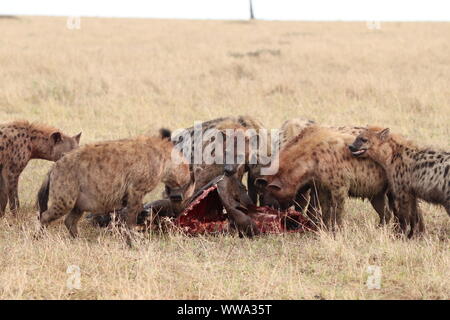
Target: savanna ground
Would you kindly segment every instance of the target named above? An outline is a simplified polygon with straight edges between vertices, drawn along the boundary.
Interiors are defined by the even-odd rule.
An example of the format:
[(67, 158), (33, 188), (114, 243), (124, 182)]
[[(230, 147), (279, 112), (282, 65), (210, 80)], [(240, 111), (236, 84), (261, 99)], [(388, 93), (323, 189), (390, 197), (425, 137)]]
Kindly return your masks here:
[[(0, 19), (0, 120), (4, 122), (22, 118), (51, 124), (73, 134), (83, 130), (82, 143), (133, 136), (155, 127), (181, 128), (192, 125), (194, 120), (205, 120), (224, 115), (250, 114), (260, 119), (270, 128), (277, 128), (286, 119), (301, 116), (332, 125), (355, 125), (378, 124), (407, 135), (421, 143), (449, 149), (450, 121), (450, 23), (381, 23), (381, 30), (369, 30), (365, 23), (341, 23), (182, 21), (135, 19), (81, 19), (81, 30), (67, 30), (65, 18), (18, 17)], [(368, 203), (352, 199), (347, 205), (344, 229), (334, 237), (325, 233), (267, 236), (249, 241), (230, 236), (189, 238), (176, 234), (163, 236), (151, 235), (140, 240), (135, 249), (129, 250), (118, 237), (82, 222), (80, 239), (71, 240), (62, 224), (56, 223), (40, 241), (32, 240), (36, 218), (34, 206), (36, 192), (50, 164), (43, 161), (32, 161), (21, 176), (20, 185), (21, 211), (16, 219), (8, 213), (0, 222), (0, 299), (78, 299), (82, 298), (179, 299), (219, 298), (230, 299), (450, 299), (449, 252), (450, 220), (443, 209), (424, 204), (427, 232), (423, 238), (408, 241), (395, 239), (389, 229), (376, 228), (377, 217)], [(381, 289), (367, 289), (368, 265), (380, 266), (382, 272)], [(68, 265), (78, 265), (81, 271), (81, 289), (67, 289)], [(160, 189), (154, 191), (147, 199), (157, 199)]]

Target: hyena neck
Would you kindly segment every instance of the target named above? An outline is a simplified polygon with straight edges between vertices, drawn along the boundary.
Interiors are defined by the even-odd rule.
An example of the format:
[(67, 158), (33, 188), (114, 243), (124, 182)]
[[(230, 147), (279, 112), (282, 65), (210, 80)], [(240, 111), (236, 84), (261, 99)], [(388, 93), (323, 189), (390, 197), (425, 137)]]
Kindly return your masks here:
[(314, 177), (314, 173), (316, 172), (315, 167), (312, 161), (310, 161), (304, 160), (306, 161), (297, 162), (295, 170), (287, 175), (285, 174), (286, 178), (285, 181), (292, 181), (292, 186), (296, 192), (300, 187), (301, 187), (310, 182)]
[(31, 142), (31, 158), (33, 159), (37, 159), (52, 160), (51, 157), (51, 150), (49, 138), (49, 135), (43, 132), (37, 131), (33, 131), (30, 138)]
[[(173, 160), (178, 160), (178, 157), (182, 158), (181, 154), (175, 154), (177, 153), (172, 151), (174, 151), (174, 147), (172, 143), (170, 142), (166, 142), (164, 141), (161, 147), (162, 147), (161, 154), (164, 160), (164, 162), (166, 165), (172, 161)], [(173, 159), (172, 160), (172, 155), (175, 158)]]
[(182, 166), (187, 164), (182, 163), (184, 159), (181, 154), (182, 153), (173, 152), (174, 146), (170, 143), (169, 143), (162, 146), (161, 154), (163, 167), (162, 174), (162, 178), (163, 182), (173, 179), (173, 175), (176, 170)]
[(414, 157), (418, 150), (414, 147), (392, 140), (388, 143), (390, 143), (392, 152), (386, 164), (383, 166), (389, 175), (393, 176), (397, 171), (401, 170), (406, 171), (414, 161)]
[(398, 148), (397, 147), (394, 141), (389, 141), (380, 145), (375, 152), (372, 151), (369, 157), (380, 165), (388, 172), (389, 168), (396, 156)]

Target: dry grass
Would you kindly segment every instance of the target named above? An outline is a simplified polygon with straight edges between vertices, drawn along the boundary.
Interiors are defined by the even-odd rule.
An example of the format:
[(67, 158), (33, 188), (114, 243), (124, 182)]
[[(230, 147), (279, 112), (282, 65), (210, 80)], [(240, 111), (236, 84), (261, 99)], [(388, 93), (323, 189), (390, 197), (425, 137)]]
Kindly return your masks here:
[[(81, 30), (67, 30), (63, 18), (21, 17), (17, 19), (0, 19), (0, 67), (0, 116), (2, 122), (20, 118), (37, 120), (57, 126), (72, 134), (83, 131), (82, 142), (125, 137), (143, 132), (154, 126), (182, 127), (192, 125), (193, 121), (231, 114), (249, 114), (258, 117), (269, 127), (279, 127), (282, 121), (292, 117), (302, 116), (333, 125), (376, 124), (388, 126), (421, 142), (449, 149), (450, 95), (449, 23), (384, 23), (379, 31), (368, 30), (364, 23), (334, 23), (175, 21), (110, 19), (81, 19)], [(353, 200), (347, 204), (346, 228), (334, 238), (329, 235), (285, 235), (265, 237), (250, 241), (231, 237), (185, 238), (175, 234), (166, 236), (149, 235), (133, 250), (126, 249), (121, 241), (112, 235), (82, 223), (80, 239), (72, 240), (60, 224), (56, 224), (44, 239), (37, 241), (31, 239), (35, 219), (33, 205), (35, 193), (50, 163), (33, 160), (20, 178), (20, 194), (23, 207), (18, 218), (8, 216), (0, 221), (0, 299), (48, 298), (52, 299), (105, 298), (263, 298), (358, 299), (401, 298), (450, 299), (449, 219), (442, 209), (425, 205), (427, 234), (424, 238), (408, 241), (394, 239), (389, 231), (375, 228), (376, 215), (367, 203)], [(365, 285), (368, 264), (382, 267), (382, 289), (370, 291)], [(82, 286), (80, 290), (66, 289), (67, 266), (80, 265)], [(160, 195), (158, 190), (148, 198)]]

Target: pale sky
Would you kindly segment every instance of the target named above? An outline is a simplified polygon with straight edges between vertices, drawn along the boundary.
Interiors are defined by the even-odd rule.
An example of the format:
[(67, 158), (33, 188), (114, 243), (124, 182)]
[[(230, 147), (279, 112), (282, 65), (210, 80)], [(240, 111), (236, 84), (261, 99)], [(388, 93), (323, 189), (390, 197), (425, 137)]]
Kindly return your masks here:
[[(249, 0), (243, 0), (87, 0), (0, 0), (0, 15), (44, 15), (77, 16), (124, 17), (173, 18), (196, 19), (249, 19)], [(450, 21), (450, 0), (445, 0), (253, 0), (255, 17), (258, 19), (273, 20), (355, 20), (366, 21), (370, 20), (389, 21)]]

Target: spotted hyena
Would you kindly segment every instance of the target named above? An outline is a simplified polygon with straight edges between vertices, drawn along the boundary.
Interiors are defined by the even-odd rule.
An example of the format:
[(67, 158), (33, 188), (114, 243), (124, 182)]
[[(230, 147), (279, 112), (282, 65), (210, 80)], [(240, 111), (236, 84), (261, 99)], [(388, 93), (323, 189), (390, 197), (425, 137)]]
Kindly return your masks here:
[[(186, 132), (192, 143), (191, 158), (190, 157), (191, 169), (195, 177), (196, 185), (196, 189), (198, 190), (216, 177), (224, 174), (228, 176), (232, 176), (237, 172), (241, 179), (245, 172), (251, 172), (248, 175), (248, 184), (249, 188), (248, 192), (253, 201), (256, 202), (256, 191), (254, 187), (254, 177), (252, 176), (250, 167), (257, 164), (250, 164), (249, 158), (253, 155), (258, 156), (258, 150), (252, 150), (250, 144), (248, 134), (249, 130), (254, 130), (258, 136), (259, 142), (263, 143), (268, 146), (267, 153), (270, 156), (270, 136), (266, 135), (259, 135), (261, 129), (265, 129), (264, 125), (259, 121), (249, 116), (239, 116), (235, 117), (223, 117), (206, 121), (201, 123), (201, 132), (196, 131), (194, 127), (187, 128), (182, 133), (183, 135), (174, 136), (174, 143), (181, 145), (187, 139), (183, 136)], [(230, 140), (235, 142), (240, 138), (246, 139), (246, 147), (244, 156), (244, 163), (238, 163), (237, 156), (236, 143), (230, 145), (234, 148), (233, 152), (234, 156), (232, 163), (225, 163), (221, 164), (201, 162), (196, 161), (195, 157), (195, 147), (198, 150), (204, 150), (214, 142), (216, 137), (207, 135), (207, 132), (212, 129), (218, 134), (220, 134), (224, 143), (222, 152), (226, 160), (226, 154), (230, 152), (227, 142)], [(196, 132), (202, 134), (202, 139), (196, 136)]]
[(19, 176), (26, 166), (30, 159), (43, 159), (52, 161), (56, 161), (62, 157), (65, 153), (70, 151), (78, 146), (80, 140), (81, 134), (71, 137), (63, 133), (58, 129), (45, 125), (23, 121), (17, 121), (0, 125), (0, 216), (4, 215), (7, 203), (9, 202), (10, 209), (13, 213), (19, 208), (18, 187)]
[(388, 184), (386, 176), (381, 166), (369, 159), (358, 159), (352, 156), (347, 145), (354, 140), (356, 136), (327, 128), (316, 126), (310, 126), (288, 142), (280, 151), (279, 156), (275, 161), (279, 161), (279, 171), (274, 175), (257, 178), (257, 183), (263, 185), (268, 193), (279, 201), (283, 209), (289, 207), (297, 194), (298, 190), (302, 190), (305, 186), (313, 186), (317, 202), (313, 205), (321, 207), (322, 215), (309, 217), (316, 223), (323, 223), (326, 227), (331, 228), (341, 224), (341, 219), (344, 208), (345, 200), (348, 196), (369, 199), (380, 218), (380, 222), (388, 221), (390, 217), (389, 203), (387, 197)]
[(406, 234), (409, 224), (410, 228), (408, 236), (413, 236), (417, 223), (420, 231), (424, 231), (422, 215), (417, 212), (416, 200), (421, 199), (431, 203), (443, 205), (450, 216), (450, 152), (439, 151), (427, 148), (421, 148), (399, 135), (391, 134), (389, 130), (375, 127), (369, 127), (361, 133), (349, 147), (354, 156), (361, 158), (370, 158), (382, 166), (386, 172), (395, 201), (395, 205), (401, 230)]
[[(278, 140), (279, 149), (282, 149), (288, 142), (296, 137), (306, 129), (312, 126), (319, 126), (315, 121), (308, 119), (299, 117), (285, 121), (280, 128), (279, 141)], [(305, 211), (311, 217), (315, 216), (318, 210), (316, 206), (318, 204), (317, 193), (311, 191), (313, 186), (308, 184), (298, 190), (295, 199), (294, 204), (297, 211)], [(349, 134), (355, 137), (365, 129), (363, 127), (353, 126), (345, 126), (337, 127), (322, 125), (320, 126), (339, 133)], [(279, 203), (274, 199), (262, 188), (256, 186), (256, 187), (260, 196), (261, 205), (265, 205), (277, 208), (280, 207)], [(386, 219), (389, 215), (380, 220), (380, 224), (386, 223)], [(253, 176), (260, 176), (259, 172), (254, 172)]]
[[(155, 188), (157, 184), (161, 181), (165, 184), (170, 198), (175, 204), (175, 208), (182, 205), (183, 200), (191, 196), (194, 188), (188, 165), (180, 153), (172, 152), (173, 148), (168, 131), (161, 131), (161, 136), (142, 136), (135, 138), (103, 142), (86, 145), (68, 154), (57, 162), (52, 169), (48, 179), (39, 192), (40, 221), (41, 227), (45, 227), (55, 220), (67, 214), (65, 224), (72, 236), (78, 236), (77, 223), (86, 210), (95, 214), (117, 211), (126, 206), (128, 210), (126, 224), (129, 229), (135, 226), (137, 218), (137, 214), (143, 210), (142, 200), (144, 196)], [(46, 207), (48, 199), (51, 205)]]

